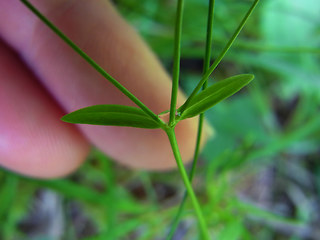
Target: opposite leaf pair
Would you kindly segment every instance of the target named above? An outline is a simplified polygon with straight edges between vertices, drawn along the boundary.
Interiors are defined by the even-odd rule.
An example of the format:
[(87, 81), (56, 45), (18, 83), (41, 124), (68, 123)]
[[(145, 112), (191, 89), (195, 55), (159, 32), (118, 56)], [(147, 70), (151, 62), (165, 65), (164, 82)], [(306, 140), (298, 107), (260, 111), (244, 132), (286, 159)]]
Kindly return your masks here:
[[(105, 125), (112, 126), (121, 126), (152, 129), (161, 128), (167, 125), (161, 121), (157, 122), (144, 112), (142, 109), (135, 107), (120, 105), (96, 105), (94, 106), (86, 107), (70, 113), (61, 118), (66, 122), (80, 124)], [(178, 121), (196, 116), (202, 113), (221, 101), (237, 92), (251, 81), (253, 80), (254, 76), (250, 74), (241, 74), (225, 79), (214, 84), (198, 94), (188, 101), (188, 105), (184, 104), (178, 110), (178, 116), (175, 123), (176, 125)]]

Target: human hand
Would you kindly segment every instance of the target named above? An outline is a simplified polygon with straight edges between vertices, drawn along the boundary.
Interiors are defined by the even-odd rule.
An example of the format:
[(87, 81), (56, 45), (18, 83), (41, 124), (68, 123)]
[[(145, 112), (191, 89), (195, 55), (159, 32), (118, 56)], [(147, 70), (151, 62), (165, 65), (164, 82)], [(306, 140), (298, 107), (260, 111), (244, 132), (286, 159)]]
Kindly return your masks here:
[[(131, 101), (101, 76), (39, 20), (18, 0), (0, 0), (0, 157), (0, 165), (26, 175), (46, 178), (63, 176), (75, 170), (87, 156), (90, 142), (119, 162), (131, 167), (153, 170), (163, 170), (176, 166), (168, 139), (163, 131), (142, 129), (86, 125), (76, 126), (62, 122), (60, 118), (66, 113), (88, 106), (99, 104), (111, 104), (134, 105)], [(102, 67), (157, 114), (170, 108), (171, 81), (155, 57), (131, 27), (128, 26), (115, 10), (109, 1), (63, 0), (33, 0), (33, 4)], [(176, 128), (177, 137), (183, 159), (189, 161), (193, 154), (197, 129), (197, 119), (189, 119), (179, 123)], [(184, 102), (184, 96), (180, 93), (178, 99), (178, 106)]]

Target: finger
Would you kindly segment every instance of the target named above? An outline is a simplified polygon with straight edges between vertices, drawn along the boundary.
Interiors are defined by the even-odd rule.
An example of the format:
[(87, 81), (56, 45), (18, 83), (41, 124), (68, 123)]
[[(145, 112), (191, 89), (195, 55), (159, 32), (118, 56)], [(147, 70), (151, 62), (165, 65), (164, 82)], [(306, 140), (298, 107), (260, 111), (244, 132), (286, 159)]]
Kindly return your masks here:
[(0, 164), (4, 167), (23, 174), (39, 177), (57, 177), (69, 173), (78, 167), (85, 158), (88, 152), (88, 145), (86, 141), (72, 125), (66, 125), (58, 120), (63, 114), (55, 102), (46, 95), (41, 87), (35, 80), (33, 76), (26, 68), (14, 53), (0, 40), (0, 111), (1, 115), (0, 122)]
[[(171, 84), (170, 79), (161, 66), (156, 58), (132, 29), (123, 20), (116, 12), (108, 1), (89, 1), (83, 0), (71, 1), (55, 0), (41, 1), (33, 1), (37, 7), (47, 16), (68, 36), (90, 56), (156, 113), (169, 109), (170, 103)], [(0, 22), (0, 30), (7, 40), (11, 44), (22, 54), (26, 62), (64, 108), (68, 112), (86, 106), (97, 104), (118, 104), (133, 105), (130, 101), (96, 72), (46, 27), (41, 23), (27, 10), (16, 4), (16, 6), (10, 5), (5, 17), (13, 21), (19, 31), (14, 31)], [(147, 130), (128, 128), (88, 126), (80, 126), (82, 130), (91, 141), (101, 149), (117, 160), (129, 166), (150, 169), (166, 169), (176, 165), (165, 133), (159, 130)], [(192, 158), (196, 135), (196, 119), (182, 121), (176, 129), (178, 141), (184, 161), (188, 161)], [(178, 104), (183, 103), (184, 98), (180, 92), (178, 99)], [(16, 20), (17, 13), (28, 21)]]

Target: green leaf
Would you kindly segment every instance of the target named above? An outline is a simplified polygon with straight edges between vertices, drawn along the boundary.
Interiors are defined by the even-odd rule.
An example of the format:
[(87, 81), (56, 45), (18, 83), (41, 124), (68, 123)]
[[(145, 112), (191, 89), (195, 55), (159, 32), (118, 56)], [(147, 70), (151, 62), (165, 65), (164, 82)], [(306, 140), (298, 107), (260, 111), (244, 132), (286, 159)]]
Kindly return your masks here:
[[(239, 75), (233, 76), (218, 82), (204, 90), (192, 98), (187, 107), (180, 115), (179, 121), (184, 119), (193, 117), (205, 111), (221, 101), (237, 92), (251, 81), (253, 80), (254, 76), (251, 74), (243, 74)], [(178, 109), (178, 113), (180, 112), (179, 109), (181, 109), (183, 106)]]
[(141, 128), (147, 128), (151, 129), (160, 128), (160, 124), (147, 115), (144, 111), (139, 108), (135, 107), (120, 105), (93, 105), (95, 106), (86, 107), (70, 113), (62, 117), (61, 120), (69, 123), (82, 124), (102, 125), (113, 126), (121, 126)]

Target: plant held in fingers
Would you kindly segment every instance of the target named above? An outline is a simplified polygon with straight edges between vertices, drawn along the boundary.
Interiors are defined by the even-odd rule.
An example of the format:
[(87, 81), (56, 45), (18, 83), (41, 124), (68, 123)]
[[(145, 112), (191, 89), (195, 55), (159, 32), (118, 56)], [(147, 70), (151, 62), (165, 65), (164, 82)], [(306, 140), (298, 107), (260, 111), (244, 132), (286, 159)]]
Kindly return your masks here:
[[(209, 66), (210, 58), (211, 41), (214, 1), (210, 0), (208, 19), (207, 38), (205, 64), (203, 77), (192, 93), (186, 101), (181, 107), (177, 108), (177, 100), (180, 65), (180, 51), (184, 0), (177, 0), (177, 8), (174, 43), (174, 49), (173, 80), (170, 111), (170, 119), (167, 124), (157, 114), (153, 112), (135, 96), (105, 71), (46, 18), (31, 4), (26, 0), (21, 0), (27, 7), (68, 44), (102, 75), (139, 107), (134, 107), (119, 105), (97, 105), (84, 108), (78, 110), (70, 113), (61, 118), (63, 121), (76, 124), (86, 124), (116, 126), (153, 129), (158, 128), (163, 129), (167, 135), (183, 181), (197, 216), (202, 239), (211, 239), (206, 222), (199, 203), (191, 185), (192, 176), (188, 177), (182, 161), (174, 130), (176, 125), (182, 120), (200, 115), (218, 103), (234, 94), (249, 83), (254, 77), (250, 74), (245, 74), (234, 76), (218, 82), (198, 93), (203, 85), (206, 86), (206, 81), (222, 59), (238, 35), (257, 4), (258, 0), (254, 2), (221, 53), (211, 66)], [(198, 137), (197, 150), (200, 144), (200, 137)], [(200, 118), (200, 126), (202, 126), (203, 118)], [(176, 218), (174, 226), (178, 222), (179, 216)], [(174, 227), (169, 238), (174, 232)], [(198, 135), (201, 136), (201, 129)], [(192, 171), (194, 173), (194, 165)]]

